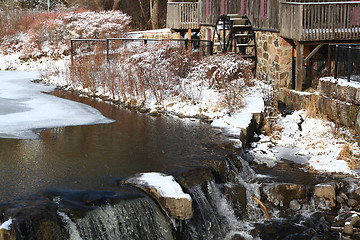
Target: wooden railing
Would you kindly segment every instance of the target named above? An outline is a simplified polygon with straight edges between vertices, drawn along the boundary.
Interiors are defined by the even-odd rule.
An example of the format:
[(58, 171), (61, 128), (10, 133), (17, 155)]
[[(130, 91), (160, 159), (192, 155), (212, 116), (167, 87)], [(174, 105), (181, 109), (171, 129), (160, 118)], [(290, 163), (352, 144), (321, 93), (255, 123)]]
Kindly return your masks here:
[(283, 37), (301, 41), (330, 41), (353, 40), (360, 40), (360, 1), (347, 2), (302, 2), (286, 2), (282, 3), (280, 17), (281, 15), (281, 22), (280, 33)]
[(200, 28), (199, 21), (199, 12), (198, 3), (196, 2), (169, 2), (167, 8), (167, 26), (168, 28), (179, 29), (198, 29)]

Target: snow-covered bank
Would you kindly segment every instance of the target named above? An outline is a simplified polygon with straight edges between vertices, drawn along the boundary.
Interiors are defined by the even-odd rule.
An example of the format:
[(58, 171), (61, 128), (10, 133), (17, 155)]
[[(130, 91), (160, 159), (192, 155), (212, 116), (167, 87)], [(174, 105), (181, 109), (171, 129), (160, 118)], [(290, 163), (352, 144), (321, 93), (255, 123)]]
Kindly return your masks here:
[(356, 166), (355, 161), (359, 159), (360, 155), (360, 149), (357, 143), (349, 141), (353, 133), (348, 130), (337, 128), (333, 122), (329, 122), (318, 118), (312, 118), (306, 117), (305, 110), (300, 110), (284, 117), (280, 117), (275, 129), (277, 129), (271, 137), (267, 136), (261, 136), (261, 140), (257, 143), (253, 144), (254, 150), (258, 160), (263, 159), (260, 163), (275, 164), (283, 158), (287, 158), (287, 160), (295, 160), (299, 162), (306, 163), (312, 169), (318, 171), (335, 172), (355, 175), (359, 174), (354, 169)]
[[(334, 131), (335, 127), (333, 123), (322, 120), (306, 117), (305, 111), (299, 111), (280, 119), (277, 125), (277, 130), (272, 137), (262, 136), (262, 140), (256, 144), (254, 151), (257, 155), (258, 161), (262, 160), (268, 164), (274, 164), (282, 158), (290, 158), (308, 164), (312, 169), (320, 171), (339, 172), (354, 174), (353, 160), (358, 158), (359, 150), (358, 146), (340, 138)], [(252, 118), (252, 114), (264, 111), (264, 99), (270, 90), (268, 86), (255, 79), (253, 85), (243, 91), (244, 97), (243, 102), (244, 106), (230, 113), (223, 103), (222, 92), (215, 88), (211, 88), (207, 85), (202, 83), (203, 79), (189, 75), (189, 79), (183, 79), (182, 84), (187, 82), (191, 84), (184, 87), (188, 94), (194, 96), (193, 101), (183, 95), (165, 97), (160, 103), (148, 94), (147, 99), (134, 98), (123, 101), (126, 105), (138, 107), (154, 113), (161, 112), (186, 117), (203, 117), (208, 119), (214, 127), (220, 129), (230, 136), (234, 136), (234, 141), (241, 143), (238, 138), (241, 131), (248, 126)], [(73, 85), (67, 75), (69, 59), (63, 59), (56, 61), (44, 59), (26, 63), (21, 63), (14, 60), (10, 61), (14, 68), (25, 70), (37, 70), (41, 72), (45, 82), (93, 95), (88, 89)], [(117, 101), (125, 100), (118, 95), (114, 96), (110, 91), (100, 86), (95, 95)], [(354, 156), (346, 159), (339, 158), (340, 152), (348, 145)], [(5, 64), (0, 64), (3, 69)]]
[(43, 93), (44, 92), (49, 92), (54, 90), (54, 86), (46, 86), (42, 84), (30, 82), (40, 77), (38, 72), (0, 72), (0, 137), (27, 139), (35, 139), (40, 137), (34, 132), (38, 129), (43, 129), (68, 126), (85, 125), (106, 123), (110, 123), (113, 121), (106, 118), (97, 110), (87, 105), (63, 99)]

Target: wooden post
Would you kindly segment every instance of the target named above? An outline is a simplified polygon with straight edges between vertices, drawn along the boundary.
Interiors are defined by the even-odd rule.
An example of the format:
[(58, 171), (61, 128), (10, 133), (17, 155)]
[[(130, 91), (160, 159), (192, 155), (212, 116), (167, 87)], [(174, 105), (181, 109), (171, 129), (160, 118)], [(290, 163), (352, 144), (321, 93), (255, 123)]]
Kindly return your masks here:
[(191, 42), (192, 44), (191, 39), (191, 35), (192, 31), (190, 27), (188, 30), (188, 38), (189, 42), (188, 46), (188, 50), (191, 51), (191, 47), (192, 46)]
[(70, 42), (71, 40), (71, 65), (73, 65), (74, 59), (74, 42), (71, 38)]
[(329, 43), (328, 46), (328, 62), (327, 66), (328, 64), (327, 68), (328, 72), (328, 76), (332, 75), (331, 74), (331, 47)]
[(296, 41), (295, 43), (296, 47), (296, 61), (295, 66), (296, 70), (295, 75), (295, 90), (298, 91), (302, 91), (302, 85), (304, 78), (304, 70), (303, 59), (304, 45)]

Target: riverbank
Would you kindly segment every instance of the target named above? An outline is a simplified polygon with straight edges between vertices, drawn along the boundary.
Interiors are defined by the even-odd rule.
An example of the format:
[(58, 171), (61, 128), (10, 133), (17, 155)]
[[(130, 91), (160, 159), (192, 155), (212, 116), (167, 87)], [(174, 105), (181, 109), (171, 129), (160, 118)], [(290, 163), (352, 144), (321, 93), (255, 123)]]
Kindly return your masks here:
[[(246, 225), (250, 217), (250, 222), (258, 224), (253, 231), (252, 236), (265, 236), (275, 229), (282, 228), (285, 224), (278, 221), (278, 217), (286, 217), (288, 228), (294, 230), (299, 223), (310, 218), (314, 223), (297, 230), (299, 235), (310, 236), (305, 233), (309, 228), (342, 227), (346, 226), (334, 219), (343, 212), (357, 211), (355, 201), (360, 200), (357, 193), (359, 186), (353, 181), (341, 181), (348, 176), (356, 180), (356, 172), (350, 169), (344, 160), (338, 160), (342, 147), (347, 141), (340, 142), (336, 135), (329, 135), (333, 125), (322, 120), (309, 117), (302, 111), (282, 116), (273, 117), (272, 134), (266, 135), (254, 135), (258, 142), (252, 144), (250, 150), (244, 160), (239, 158), (239, 152), (246, 144), (251, 137), (255, 130), (259, 134), (260, 118), (259, 114), (252, 114), (255, 106), (261, 106), (257, 100), (250, 101), (252, 96), (248, 97), (250, 103), (232, 116), (221, 112), (211, 120), (214, 127), (221, 127), (233, 144), (221, 144), (221, 148), (226, 150), (228, 159), (204, 160), (204, 165), (193, 166), (176, 171), (169, 172), (193, 199), (203, 199), (199, 196), (206, 195), (211, 196), (214, 206), (200, 205), (195, 210), (195, 216), (199, 216), (201, 208), (220, 215), (213, 224), (225, 220), (227, 230), (231, 225), (232, 233), (226, 235), (228, 239), (235, 239), (241, 236), (246, 239), (251, 239), (250, 229), (255, 227)], [(312, 157), (320, 165), (326, 165), (333, 160), (345, 163), (341, 169), (346, 169), (345, 174), (334, 178), (325, 177), (310, 183), (290, 183), (267, 179), (257, 173), (258, 169), (262, 169), (266, 166), (266, 174), (284, 165), (284, 158), (293, 161), (299, 160), (302, 165), (296, 165), (296, 169), (311, 164)], [(123, 104), (137, 109), (155, 117), (161, 114), (170, 114), (183, 117), (201, 118), (201, 115), (185, 115), (180, 112), (170, 111), (160, 105), (137, 106), (124, 102)], [(42, 73), (47, 83), (55, 83), (65, 89), (73, 90), (62, 77), (66, 77), (66, 70), (61, 70), (58, 75)], [(48, 66), (66, 66), (63, 60), (55, 62), (42, 60), (42, 63), (31, 62), (27, 65), (18, 66), (24, 70), (36, 66), (42, 69), (49, 69)], [(201, 221), (208, 221), (207, 217), (201, 220), (197, 218), (182, 223), (184, 227), (181, 231), (195, 226), (201, 230)], [(252, 197), (260, 199), (268, 210), (272, 221), (267, 222), (262, 208)], [(315, 231), (312, 236), (332, 236), (333, 232), (329, 229)], [(115, 100), (100, 94), (98, 97), (114, 104), (120, 104), (119, 99)], [(228, 210), (218, 209), (216, 204), (223, 201)], [(302, 217), (291, 219), (287, 217), (299, 213)], [(320, 211), (325, 211), (324, 216), (312, 216)], [(328, 218), (318, 226), (317, 221), (323, 217)], [(332, 215), (330, 211), (339, 211), (338, 215)], [(344, 213), (341, 218), (345, 221), (348, 216)], [(321, 171), (333, 171), (333, 169), (317, 169)], [(269, 233), (258, 230), (265, 227)], [(196, 234), (208, 234), (212, 234), (200, 231)], [(94, 95), (85, 91), (81, 94)], [(213, 192), (218, 193), (216, 197), (212, 196)], [(278, 235), (282, 234), (280, 230), (276, 230)], [(241, 133), (248, 137), (241, 138)], [(324, 155), (324, 151), (332, 154)], [(80, 94), (81, 89), (75, 89)], [(181, 103), (186, 107), (186, 101)], [(340, 170), (339, 165), (334, 168)], [(245, 222), (238, 221), (245, 218)], [(307, 213), (313, 217), (308, 218)]]

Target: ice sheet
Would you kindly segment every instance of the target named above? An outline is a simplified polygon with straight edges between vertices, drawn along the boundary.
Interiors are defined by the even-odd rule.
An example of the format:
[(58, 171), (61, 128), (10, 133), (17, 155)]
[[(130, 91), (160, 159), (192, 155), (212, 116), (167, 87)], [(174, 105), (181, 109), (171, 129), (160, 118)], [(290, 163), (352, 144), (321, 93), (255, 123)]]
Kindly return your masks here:
[(35, 130), (69, 126), (86, 125), (109, 123), (113, 122), (113, 120), (106, 118), (97, 110), (87, 105), (63, 99), (44, 93), (42, 92), (49, 92), (54, 90), (54, 86), (46, 86), (41, 83), (35, 83), (30, 81), (40, 78), (38, 72), (8, 72), (0, 71), (0, 138), (34, 139), (38, 139), (39, 137)]

